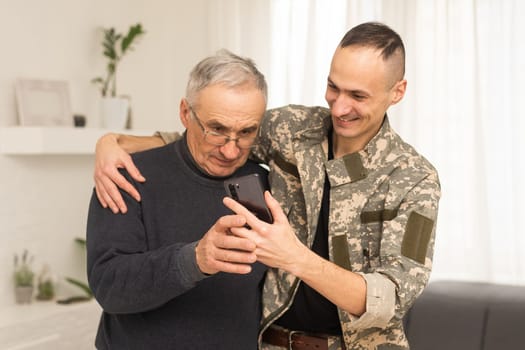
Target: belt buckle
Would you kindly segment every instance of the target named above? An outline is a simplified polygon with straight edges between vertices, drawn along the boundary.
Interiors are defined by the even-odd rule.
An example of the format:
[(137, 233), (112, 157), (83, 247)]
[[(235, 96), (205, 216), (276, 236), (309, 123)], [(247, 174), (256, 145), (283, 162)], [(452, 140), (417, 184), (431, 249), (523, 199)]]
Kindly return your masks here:
[(298, 334), (304, 334), (304, 332), (302, 331), (298, 331), (290, 330), (288, 333), (288, 350), (293, 350), (293, 335)]

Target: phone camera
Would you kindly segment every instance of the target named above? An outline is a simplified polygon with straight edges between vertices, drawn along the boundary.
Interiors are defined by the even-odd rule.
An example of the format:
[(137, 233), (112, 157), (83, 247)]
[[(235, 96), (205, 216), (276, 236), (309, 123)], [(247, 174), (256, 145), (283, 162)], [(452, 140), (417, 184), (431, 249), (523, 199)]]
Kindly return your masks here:
[(233, 199), (238, 200), (238, 195), (236, 190), (236, 186), (232, 184), (229, 184), (228, 187), (230, 191), (230, 193)]

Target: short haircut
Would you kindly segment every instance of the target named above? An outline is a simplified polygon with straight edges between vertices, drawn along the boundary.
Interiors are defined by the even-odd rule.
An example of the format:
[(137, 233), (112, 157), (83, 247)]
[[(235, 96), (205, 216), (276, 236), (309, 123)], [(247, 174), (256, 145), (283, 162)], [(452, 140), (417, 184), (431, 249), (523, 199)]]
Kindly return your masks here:
[(216, 84), (222, 84), (230, 88), (234, 88), (252, 82), (255, 87), (261, 91), (266, 103), (267, 99), (267, 84), (264, 76), (257, 68), (253, 60), (236, 55), (227, 50), (221, 49), (214, 55), (207, 57), (198, 63), (192, 70), (186, 88), (186, 98), (192, 107), (197, 101), (199, 92), (208, 86)]
[(398, 78), (402, 79), (405, 72), (405, 50), (403, 42), (400, 36), (393, 30), (385, 24), (377, 22), (366, 22), (354, 27), (345, 34), (339, 45), (342, 49), (349, 46), (357, 46), (370, 47), (379, 50), (384, 61), (386, 61), (393, 57), (399, 59), (399, 65), (401, 76)]

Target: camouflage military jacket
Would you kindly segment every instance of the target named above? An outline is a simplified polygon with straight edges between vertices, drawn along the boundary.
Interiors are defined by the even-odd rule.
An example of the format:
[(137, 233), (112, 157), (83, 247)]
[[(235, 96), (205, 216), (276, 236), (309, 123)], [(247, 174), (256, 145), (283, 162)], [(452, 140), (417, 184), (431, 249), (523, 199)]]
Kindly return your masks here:
[[(437, 173), (431, 164), (406, 143), (392, 130), (386, 117), (381, 129), (362, 151), (333, 160), (327, 161), (327, 136), (331, 123), (329, 110), (321, 107), (290, 106), (268, 111), (261, 126), (259, 142), (253, 153), (256, 158), (270, 166), (269, 178), (273, 196), (279, 201), (297, 235), (305, 245), (312, 247), (320, 210), (324, 180), (327, 173), (330, 182), (329, 245), (329, 259), (336, 264), (363, 276), (367, 284), (366, 312), (358, 317), (338, 308), (346, 349), (409, 349), (402, 325), (402, 318), (427, 283), (431, 269), (440, 187)], [(278, 269), (269, 269), (264, 287), (262, 331), (285, 312), (293, 300), (299, 281), (296, 277)]]

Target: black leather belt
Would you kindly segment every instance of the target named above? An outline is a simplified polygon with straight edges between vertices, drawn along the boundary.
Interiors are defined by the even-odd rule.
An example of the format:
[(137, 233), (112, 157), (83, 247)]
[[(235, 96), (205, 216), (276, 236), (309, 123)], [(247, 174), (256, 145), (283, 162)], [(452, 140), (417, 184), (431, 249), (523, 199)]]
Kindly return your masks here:
[[(291, 331), (279, 328), (269, 327), (263, 334), (262, 339), (265, 343), (276, 346), (282, 347), (293, 350), (328, 350), (328, 339), (331, 337), (338, 337), (328, 335), (307, 333), (299, 331)], [(340, 336), (342, 349), (345, 350), (345, 344)]]

